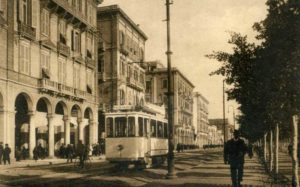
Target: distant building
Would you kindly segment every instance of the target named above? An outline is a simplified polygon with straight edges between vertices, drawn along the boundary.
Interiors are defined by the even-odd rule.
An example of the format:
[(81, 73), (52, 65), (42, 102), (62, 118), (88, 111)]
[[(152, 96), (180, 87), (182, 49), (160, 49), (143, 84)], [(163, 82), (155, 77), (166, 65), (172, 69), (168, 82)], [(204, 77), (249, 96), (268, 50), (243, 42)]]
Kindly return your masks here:
[(209, 131), (208, 112), (208, 105), (209, 103), (207, 99), (202, 95), (198, 92), (194, 92), (193, 99), (193, 125), (195, 126), (197, 138), (196, 139), (196, 143), (201, 149), (205, 144), (209, 144)]
[[(233, 131), (234, 129), (234, 125), (228, 123), (228, 119), (226, 117), (225, 122), (225, 141), (229, 140), (232, 136)], [(209, 123), (210, 125), (214, 125), (217, 126), (217, 129), (222, 131), (222, 135), (224, 136), (224, 120), (222, 119), (209, 119)]]
[(138, 136), (167, 138), (167, 127), (165, 111), (164, 107), (155, 105), (145, 101), (145, 70), (143, 66), (144, 58), (145, 44), (147, 37), (144, 33), (118, 5), (111, 5), (113, 6), (98, 7), (97, 11), (98, 19), (98, 29), (100, 33), (99, 44), (98, 78), (99, 92), (99, 119), (101, 138), (110, 137), (127, 137)]
[[(194, 145), (195, 141), (195, 129), (193, 125), (193, 93), (194, 85), (188, 80), (186, 76), (181, 73), (178, 69), (173, 67), (172, 70), (172, 89), (174, 93), (173, 101), (174, 105), (173, 104), (174, 111), (173, 115), (174, 129), (175, 134), (174, 137), (175, 141), (175, 145), (179, 144), (183, 144), (187, 146)], [(162, 105), (164, 104), (167, 108), (167, 94), (166, 96), (168, 86), (167, 73), (167, 69), (159, 62), (156, 61), (152, 62), (148, 62), (144, 63), (146, 70), (146, 101)]]

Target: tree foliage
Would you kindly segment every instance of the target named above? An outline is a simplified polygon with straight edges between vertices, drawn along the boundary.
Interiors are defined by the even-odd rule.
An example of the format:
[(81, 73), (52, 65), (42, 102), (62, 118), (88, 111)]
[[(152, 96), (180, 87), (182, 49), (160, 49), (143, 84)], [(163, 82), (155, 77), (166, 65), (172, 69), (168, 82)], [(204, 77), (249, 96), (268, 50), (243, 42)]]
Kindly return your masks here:
[(228, 43), (233, 45), (233, 53), (221, 52), (215, 52), (207, 57), (218, 60), (223, 65), (217, 70), (211, 73), (211, 75), (221, 75), (225, 76), (226, 83), (234, 87), (227, 91), (228, 99), (235, 99), (240, 105), (241, 116), (239, 118), (241, 129), (244, 135), (251, 140), (255, 140), (263, 136), (266, 131), (273, 128), (277, 122), (284, 135), (289, 134), (291, 130), (290, 120), (292, 115), (299, 113), (300, 107), (300, 24), (300, 0), (268, 0), (266, 4), (268, 8), (268, 13), (265, 19), (261, 22), (255, 23), (253, 27), (258, 33), (256, 37), (260, 44), (256, 45), (247, 41), (247, 37), (237, 33), (231, 33), (231, 38)]

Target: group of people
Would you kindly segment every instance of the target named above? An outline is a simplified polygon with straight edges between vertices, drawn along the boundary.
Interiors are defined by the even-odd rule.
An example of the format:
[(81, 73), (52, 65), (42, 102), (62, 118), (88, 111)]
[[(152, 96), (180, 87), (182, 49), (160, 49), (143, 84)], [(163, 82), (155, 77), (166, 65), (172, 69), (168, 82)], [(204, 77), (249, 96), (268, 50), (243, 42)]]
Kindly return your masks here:
[(10, 157), (11, 149), (8, 144), (5, 144), (5, 148), (3, 145), (3, 142), (0, 142), (0, 165), (2, 165), (2, 159), (4, 163), (5, 166), (7, 162), (9, 165), (10, 163)]
[(40, 142), (37, 147), (36, 145), (33, 150), (33, 156), (34, 160), (43, 159), (47, 156), (47, 149), (43, 147), (42, 146)]
[(25, 146), (22, 146), (22, 147), (20, 150), (19, 147), (16, 146), (15, 152), (16, 160), (17, 161), (24, 160), (28, 158), (29, 157), (28, 153), (29, 153), (28, 149), (25, 148)]

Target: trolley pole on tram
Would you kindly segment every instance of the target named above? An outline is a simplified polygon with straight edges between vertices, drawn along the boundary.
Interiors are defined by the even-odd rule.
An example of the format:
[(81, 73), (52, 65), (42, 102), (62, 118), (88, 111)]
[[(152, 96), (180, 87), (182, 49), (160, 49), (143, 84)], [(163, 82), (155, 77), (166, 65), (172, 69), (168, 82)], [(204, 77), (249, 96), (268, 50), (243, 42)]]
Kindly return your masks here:
[(173, 116), (173, 100), (172, 81), (171, 58), (172, 52), (171, 53), (170, 30), (170, 5), (173, 3), (169, 1), (171, 0), (166, 0), (166, 12), (167, 32), (167, 49), (166, 53), (167, 57), (167, 61), (168, 81), (168, 91), (167, 95), (168, 99), (168, 124), (169, 128), (168, 139), (168, 172), (166, 176), (167, 179), (172, 179), (176, 177), (174, 166), (174, 137)]

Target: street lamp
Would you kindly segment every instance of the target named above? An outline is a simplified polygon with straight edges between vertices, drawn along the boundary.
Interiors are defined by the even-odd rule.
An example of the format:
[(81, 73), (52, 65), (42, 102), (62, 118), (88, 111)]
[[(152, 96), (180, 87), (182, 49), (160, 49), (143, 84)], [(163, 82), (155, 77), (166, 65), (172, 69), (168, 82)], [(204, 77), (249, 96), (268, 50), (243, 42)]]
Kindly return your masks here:
[(236, 129), (235, 122), (235, 110), (233, 106), (231, 105), (229, 105), (228, 108), (228, 115), (229, 113), (229, 108), (232, 107), (233, 111), (233, 121), (234, 129)]
[(172, 85), (171, 78), (172, 75), (171, 70), (171, 54), (172, 56), (170, 37), (170, 5), (173, 3), (169, 1), (171, 0), (166, 0), (166, 12), (167, 32), (167, 49), (166, 53), (167, 57), (167, 62), (168, 82), (168, 94), (167, 92), (168, 100), (168, 124), (169, 128), (168, 139), (168, 172), (166, 177), (167, 179), (171, 179), (176, 178), (176, 176), (174, 166), (174, 138), (173, 119), (173, 94), (171, 86)]

